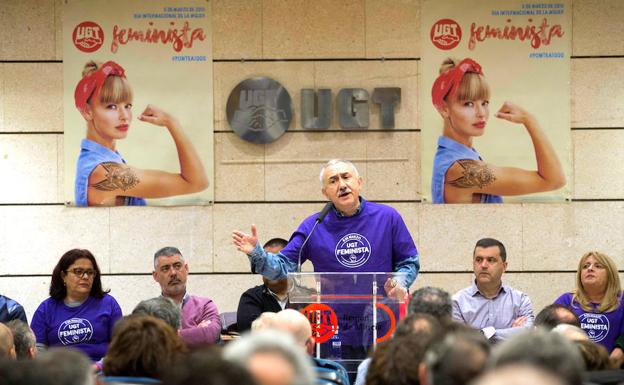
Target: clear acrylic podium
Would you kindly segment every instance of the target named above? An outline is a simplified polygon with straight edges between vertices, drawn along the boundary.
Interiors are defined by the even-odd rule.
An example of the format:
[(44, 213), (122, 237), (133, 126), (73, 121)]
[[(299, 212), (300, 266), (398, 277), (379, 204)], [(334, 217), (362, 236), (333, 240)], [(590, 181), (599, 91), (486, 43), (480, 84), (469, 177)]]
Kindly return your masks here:
[(290, 286), (289, 299), (290, 305), (303, 313), (309, 320), (312, 326), (313, 338), (316, 343), (316, 357), (339, 361), (350, 372), (355, 371), (359, 363), (366, 357), (369, 350), (392, 336), (397, 322), (406, 315), (407, 298), (392, 298), (387, 295), (385, 285), (390, 290), (393, 278), (403, 282), (405, 273), (290, 273), (288, 277)]

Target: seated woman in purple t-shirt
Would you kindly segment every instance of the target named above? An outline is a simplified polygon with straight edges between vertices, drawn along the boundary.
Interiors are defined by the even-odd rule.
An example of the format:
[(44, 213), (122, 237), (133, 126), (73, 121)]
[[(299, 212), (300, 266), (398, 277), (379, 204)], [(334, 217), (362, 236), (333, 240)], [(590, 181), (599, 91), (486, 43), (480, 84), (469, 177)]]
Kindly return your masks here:
[(90, 251), (82, 249), (71, 249), (63, 255), (53, 270), (49, 292), (51, 296), (40, 304), (33, 316), (31, 326), (35, 334), (37, 345), (41, 347), (54, 346), (63, 346), (70, 347), (80, 350), (90, 357), (91, 361), (98, 361), (105, 355), (110, 341), (114, 324), (122, 315), (120, 307), (115, 299), (102, 289), (100, 277), (100, 271), (94, 256)]
[(588, 252), (581, 257), (576, 274), (576, 291), (561, 295), (555, 302), (569, 307), (578, 315), (582, 328), (593, 342), (603, 345), (610, 353), (611, 358), (619, 367), (624, 361), (624, 352), (616, 341), (619, 337), (624, 335), (624, 300), (617, 268), (613, 260), (606, 255), (598, 252)]

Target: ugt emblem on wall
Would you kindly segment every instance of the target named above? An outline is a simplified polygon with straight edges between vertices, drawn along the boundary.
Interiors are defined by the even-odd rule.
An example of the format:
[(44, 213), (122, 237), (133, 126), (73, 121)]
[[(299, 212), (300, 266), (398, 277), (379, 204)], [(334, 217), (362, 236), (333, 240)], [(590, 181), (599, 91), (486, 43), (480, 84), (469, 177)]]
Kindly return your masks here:
[(279, 82), (267, 77), (255, 77), (243, 81), (234, 88), (228, 99), (226, 110), (228, 121), (234, 132), (244, 140), (260, 144), (273, 142), (286, 132), (292, 119), (293, 111), (291, 97), (285, 88)]

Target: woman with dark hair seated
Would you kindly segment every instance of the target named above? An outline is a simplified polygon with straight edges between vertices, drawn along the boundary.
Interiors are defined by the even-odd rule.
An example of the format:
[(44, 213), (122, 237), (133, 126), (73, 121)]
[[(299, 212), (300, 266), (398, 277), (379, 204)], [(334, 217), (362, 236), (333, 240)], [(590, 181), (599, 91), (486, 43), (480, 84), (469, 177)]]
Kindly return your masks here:
[(31, 326), (35, 334), (38, 347), (66, 346), (75, 348), (82, 351), (93, 361), (98, 361), (105, 355), (110, 341), (113, 327), (116, 322), (122, 315), (120, 307), (115, 299), (102, 289), (100, 270), (94, 256), (90, 251), (83, 249), (71, 249), (63, 255), (53, 270), (49, 292), (50, 297), (41, 303), (33, 315)]
[(123, 318), (115, 327), (112, 340), (107, 355), (104, 360), (103, 369), (105, 377), (100, 378), (103, 383), (128, 384), (137, 384), (158, 383), (167, 369), (176, 365), (186, 351), (186, 347), (172, 327), (160, 319), (143, 315), (132, 315)]

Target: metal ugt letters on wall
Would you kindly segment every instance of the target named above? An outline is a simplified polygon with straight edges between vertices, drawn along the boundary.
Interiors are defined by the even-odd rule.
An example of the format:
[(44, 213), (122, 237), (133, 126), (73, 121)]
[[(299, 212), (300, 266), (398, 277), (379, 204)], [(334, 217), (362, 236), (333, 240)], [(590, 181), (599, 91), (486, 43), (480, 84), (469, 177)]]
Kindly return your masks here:
[[(254, 143), (263, 144), (273, 142), (286, 132), (291, 122), (293, 113), (292, 100), (289, 93), (279, 82), (267, 77), (257, 77), (244, 80), (233, 89), (228, 99), (226, 110), (228, 121), (234, 132), (243, 139)], [(336, 108), (340, 126), (345, 129), (367, 128), (369, 124), (369, 92), (361, 88), (342, 88), (336, 97)], [(331, 89), (319, 89), (317, 93), (312, 89), (301, 89), (301, 126), (306, 129), (329, 129), (332, 120)], [(394, 109), (401, 101), (401, 89), (396, 87), (374, 88), (372, 102), (381, 106), (381, 126), (385, 129), (392, 129), (395, 125)]]

